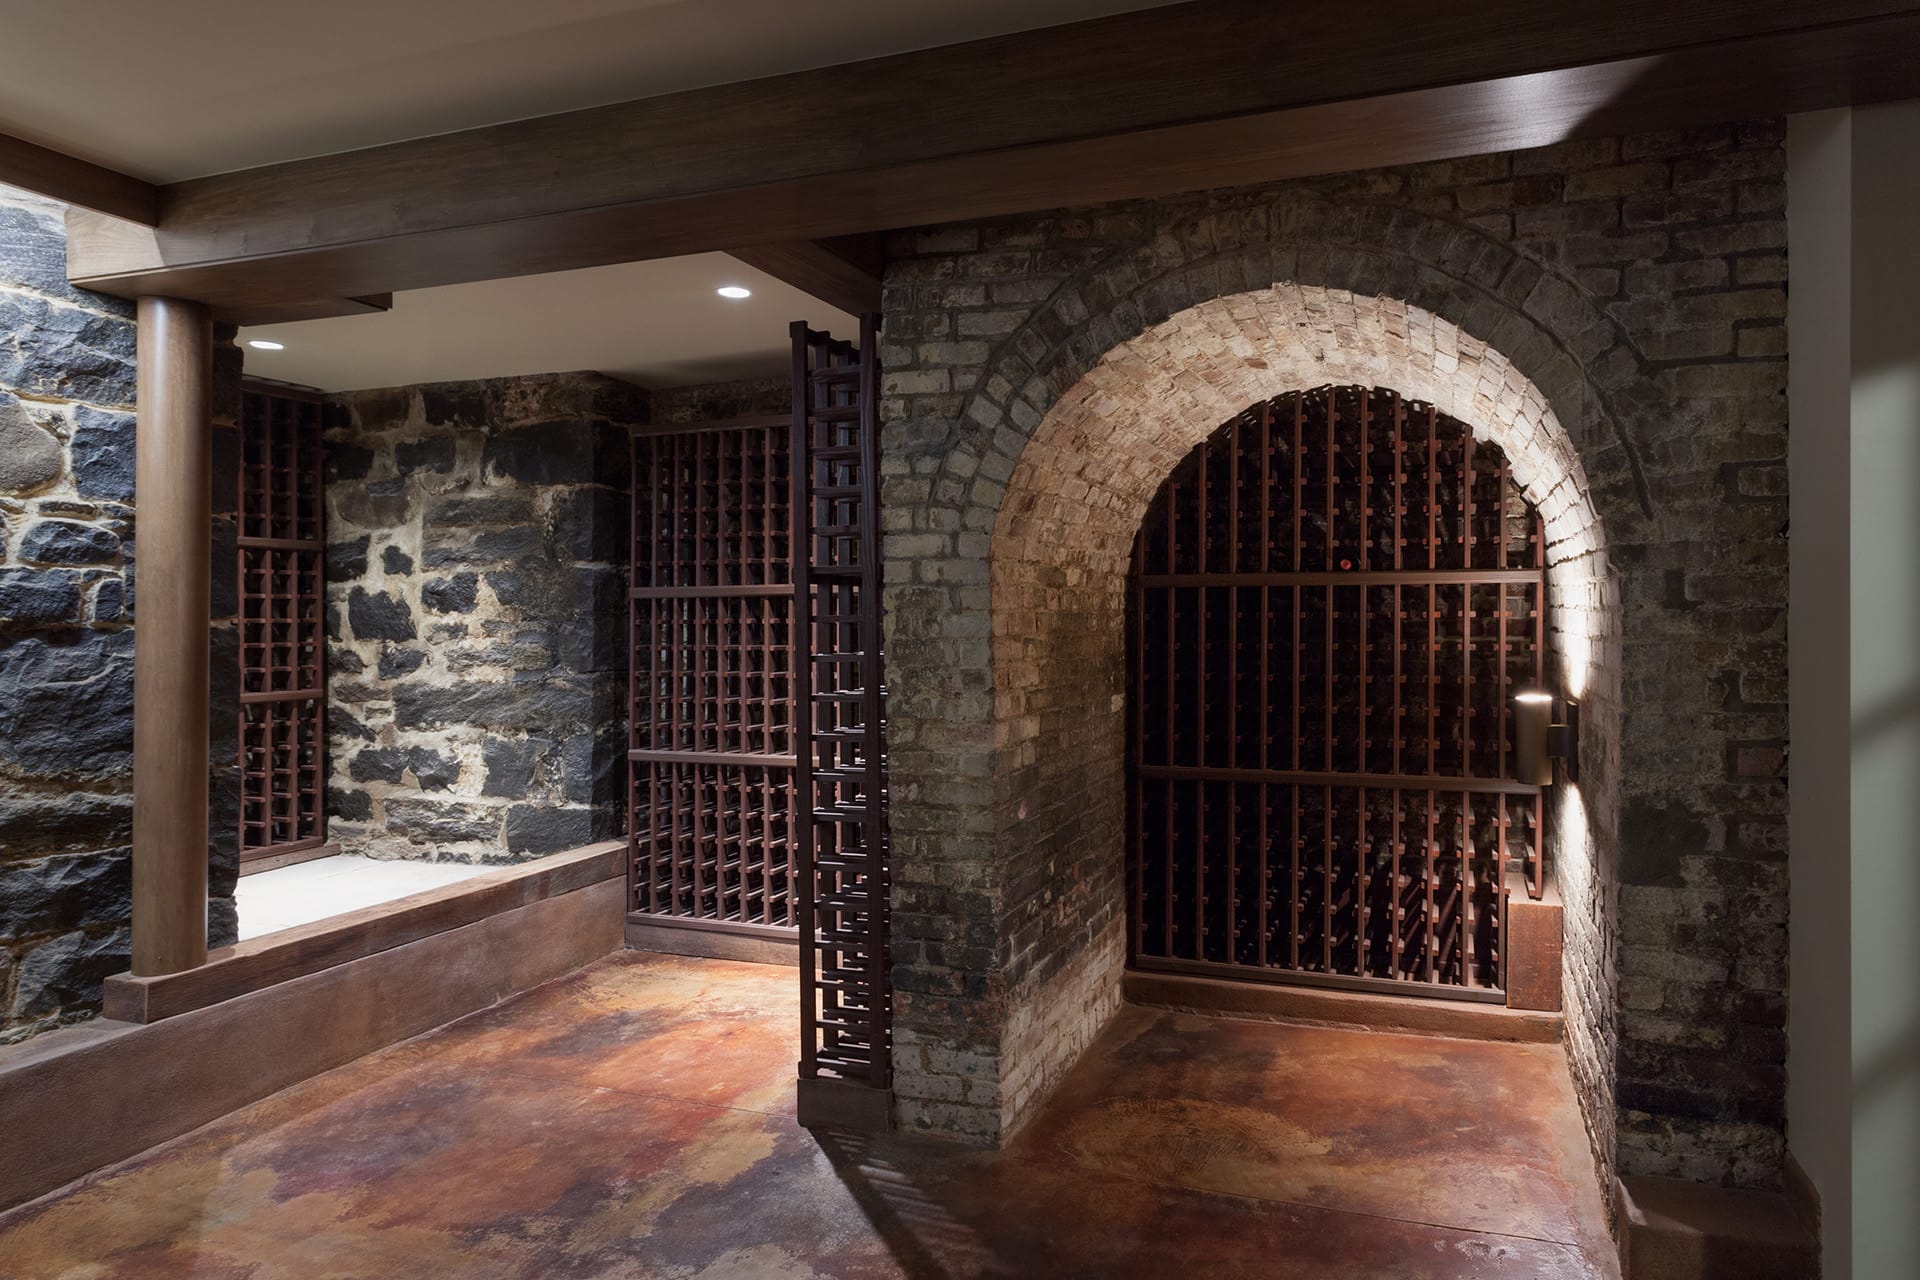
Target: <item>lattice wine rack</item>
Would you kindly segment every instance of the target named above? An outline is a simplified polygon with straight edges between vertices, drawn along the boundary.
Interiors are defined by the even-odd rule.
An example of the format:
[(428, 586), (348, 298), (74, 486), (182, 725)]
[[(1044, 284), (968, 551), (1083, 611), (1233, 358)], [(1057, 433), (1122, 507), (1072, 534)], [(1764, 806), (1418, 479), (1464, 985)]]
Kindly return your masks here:
[(1456, 420), (1382, 390), (1339, 387), (1281, 397), (1235, 418), (1184, 460), (1154, 501), (1135, 544), (1130, 609), (1133, 953), (1138, 966), (1496, 1000), (1503, 984), (1506, 871), (1511, 862), (1540, 883), (1539, 789), (1509, 780), (1511, 694), (1541, 682), (1545, 591), (1541, 524), (1511, 481), (1504, 456)]
[(642, 916), (732, 931), (791, 930), (795, 923), (792, 800), (792, 611), (789, 423), (783, 418), (639, 430), (633, 440), (632, 676), (629, 757), (630, 910)]
[[(805, 657), (795, 698), (800, 710), (798, 790), (804, 801), (799, 832), (802, 882), (801, 943), (803, 1081), (830, 1080), (882, 1092), (890, 1081), (890, 1016), (884, 666), (881, 644), (877, 316), (866, 315), (857, 345), (794, 324), (795, 454), (805, 462), (795, 469), (796, 542), (804, 549), (794, 575)], [(803, 1082), (803, 1121), (814, 1096)]]
[(242, 400), (238, 549), (239, 625), (241, 677), (239, 751), (242, 770), (241, 859), (250, 862), (318, 847), (325, 842), (324, 520), (322, 479), (321, 404), (313, 398), (249, 387)]

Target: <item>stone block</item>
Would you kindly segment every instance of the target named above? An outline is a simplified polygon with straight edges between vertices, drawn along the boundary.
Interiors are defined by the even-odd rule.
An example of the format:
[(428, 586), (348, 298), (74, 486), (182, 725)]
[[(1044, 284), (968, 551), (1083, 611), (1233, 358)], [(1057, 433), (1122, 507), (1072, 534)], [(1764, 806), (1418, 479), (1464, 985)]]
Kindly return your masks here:
[(18, 962), (8, 1020), (17, 1022), (42, 1017), (65, 1010), (98, 1004), (102, 982), (110, 974), (128, 969), (131, 960), (131, 930), (121, 927), (103, 935), (77, 931), (66, 933), (32, 946)]
[(348, 621), (354, 635), (358, 640), (411, 640), (416, 638), (417, 632), (412, 614), (404, 601), (384, 592), (369, 592), (357, 586), (351, 590), (348, 600)]
[(72, 571), (12, 567), (0, 569), (0, 624), (13, 624), (21, 627), (78, 621), (82, 596), (82, 579)]
[(506, 837), (509, 851), (518, 854), (539, 855), (586, 845), (594, 840), (593, 812), (589, 809), (575, 806), (516, 804), (507, 808)]
[[(74, 410), (74, 429), (69, 445), (70, 467), (77, 490), (82, 496), (128, 503), (134, 499), (136, 421), (132, 414), (101, 410), (87, 405), (79, 405)], [(9, 451), (0, 440), (0, 457)]]
[(429, 580), (421, 587), (421, 599), (426, 608), (439, 613), (465, 614), (473, 611), (477, 602), (479, 578), (474, 572), (461, 572), (448, 577)]

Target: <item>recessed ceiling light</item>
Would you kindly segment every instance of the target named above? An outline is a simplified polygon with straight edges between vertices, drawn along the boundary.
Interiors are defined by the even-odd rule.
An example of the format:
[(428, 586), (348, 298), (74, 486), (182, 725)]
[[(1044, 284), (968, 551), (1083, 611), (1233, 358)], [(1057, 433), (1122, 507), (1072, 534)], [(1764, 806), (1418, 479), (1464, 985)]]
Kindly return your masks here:
[(285, 349), (284, 344), (279, 342), (261, 339), (248, 340), (248, 346), (254, 349), (266, 351), (276, 351)]
[(721, 286), (717, 290), (718, 295), (724, 298), (737, 300), (751, 297), (751, 289), (735, 285)]

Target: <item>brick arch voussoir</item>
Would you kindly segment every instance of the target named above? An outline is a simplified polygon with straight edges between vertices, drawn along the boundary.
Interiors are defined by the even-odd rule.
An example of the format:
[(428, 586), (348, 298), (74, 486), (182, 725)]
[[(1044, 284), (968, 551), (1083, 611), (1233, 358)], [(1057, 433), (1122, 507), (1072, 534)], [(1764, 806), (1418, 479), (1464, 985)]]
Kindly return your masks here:
[[(1542, 393), (1583, 460), (1595, 495), (1618, 495), (1603, 517), (1630, 521), (1652, 507), (1637, 449), (1610, 400), (1623, 364), (1640, 360), (1619, 324), (1563, 273), (1474, 228), (1401, 207), (1358, 206), (1358, 210), (1297, 197), (1277, 204), (1268, 238), (1249, 237), (1220, 252), (1211, 240), (1177, 229), (1156, 237), (1151, 255), (1129, 249), (1064, 281), (1021, 328), (997, 345), (987, 372), (963, 409), (962, 453), (972, 474), (958, 477), (965, 527), (983, 530), (993, 527), (1006, 478), (976, 464), (997, 450), (1013, 461), (1052, 408), (1115, 350), (1170, 318), (1204, 303), (1286, 281), (1405, 301), (1454, 325), (1499, 352)], [(1042, 347), (1032, 337), (1043, 327), (1059, 331), (1064, 323), (1068, 338)], [(1589, 371), (1602, 362), (1615, 376), (1597, 379)], [(1089, 292), (1104, 306), (1091, 310)]]

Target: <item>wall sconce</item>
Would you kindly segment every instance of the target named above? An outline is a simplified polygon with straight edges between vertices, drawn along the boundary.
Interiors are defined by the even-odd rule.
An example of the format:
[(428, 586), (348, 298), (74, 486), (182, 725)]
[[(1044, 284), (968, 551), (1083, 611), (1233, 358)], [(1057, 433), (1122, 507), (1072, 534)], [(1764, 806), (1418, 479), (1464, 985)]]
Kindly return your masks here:
[(1553, 761), (1559, 758), (1568, 781), (1579, 781), (1578, 744), (1578, 702), (1541, 691), (1525, 691), (1514, 696), (1515, 761), (1514, 780), (1542, 787), (1553, 785), (1555, 779)]

